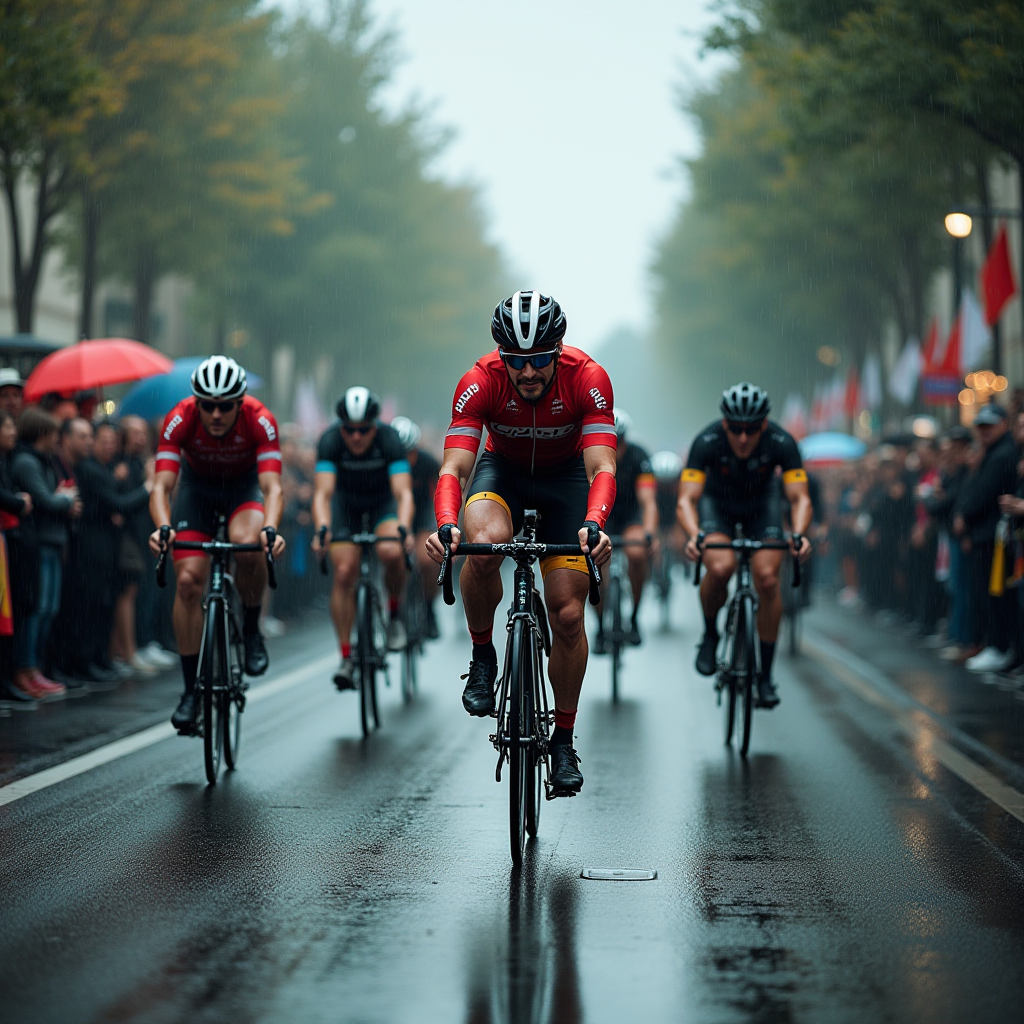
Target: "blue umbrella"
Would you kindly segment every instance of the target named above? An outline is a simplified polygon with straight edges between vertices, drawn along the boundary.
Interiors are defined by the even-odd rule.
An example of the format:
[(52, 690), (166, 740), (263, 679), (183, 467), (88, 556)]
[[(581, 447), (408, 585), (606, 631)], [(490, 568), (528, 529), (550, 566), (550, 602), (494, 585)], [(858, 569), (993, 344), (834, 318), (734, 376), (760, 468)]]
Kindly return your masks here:
[(854, 460), (864, 455), (867, 449), (864, 442), (850, 435), (836, 432), (824, 432), (807, 436), (799, 445), (804, 462), (819, 465), (830, 464), (834, 465)]
[[(186, 357), (175, 361), (173, 369), (169, 372), (144, 379), (129, 391), (121, 403), (119, 416), (136, 415), (148, 420), (164, 417), (177, 403), (191, 394), (191, 373), (206, 357)], [(247, 372), (247, 379), (250, 390), (262, 387), (262, 378)]]

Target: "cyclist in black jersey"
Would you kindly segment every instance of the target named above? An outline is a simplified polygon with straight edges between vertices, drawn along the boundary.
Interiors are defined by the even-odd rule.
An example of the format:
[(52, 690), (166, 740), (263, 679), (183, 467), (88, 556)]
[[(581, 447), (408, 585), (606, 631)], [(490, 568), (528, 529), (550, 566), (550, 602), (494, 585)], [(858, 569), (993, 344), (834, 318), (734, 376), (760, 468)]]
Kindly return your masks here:
[[(797, 444), (791, 435), (767, 418), (771, 407), (767, 393), (752, 384), (740, 383), (724, 391), (721, 405), (722, 421), (710, 424), (694, 441), (681, 477), (678, 516), (689, 539), (684, 553), (693, 562), (700, 554), (699, 535), (709, 542), (731, 541), (736, 524), (742, 524), (745, 536), (754, 539), (782, 539), (782, 498), (788, 501), (793, 532), (802, 539), (794, 555), (805, 561), (812, 549), (807, 534), (811, 524), (812, 510), (807, 480)], [(782, 551), (762, 550), (753, 555), (751, 565), (760, 601), (757, 622), (761, 646), (761, 678), (759, 682), (759, 706), (771, 708), (780, 702), (770, 675), (782, 609), (779, 581)], [(729, 581), (735, 569), (735, 557), (730, 550), (714, 549), (705, 551), (703, 557), (707, 571), (701, 586), (701, 599), (706, 628), (696, 660), (697, 671), (708, 676), (715, 674), (718, 638), (717, 615), (727, 599)]]
[[(362, 531), (364, 522), (380, 537), (404, 537), (406, 550), (411, 549), (414, 512), (411, 472), (402, 440), (392, 426), (379, 422), (380, 400), (365, 387), (350, 387), (338, 403), (336, 411), (340, 419), (323, 434), (318, 445), (313, 513), (317, 535), (312, 542), (320, 557), (325, 557), (320, 542), (320, 530), (327, 530), (324, 538), (334, 570), (330, 609), (341, 651), (341, 664), (333, 680), (339, 690), (355, 689), (350, 637), (355, 615), (355, 590), (359, 575), (360, 549), (346, 538)], [(406, 575), (404, 557), (399, 544), (377, 544), (377, 557), (383, 567), (389, 602), (388, 648), (395, 651), (405, 648), (405, 629), (398, 612)]]
[(426, 538), (438, 530), (433, 508), (433, 496), (437, 485), (441, 463), (429, 452), (419, 447), (421, 432), (419, 426), (409, 418), (397, 415), (390, 424), (398, 433), (403, 443), (411, 470), (413, 497), (415, 508), (413, 527), (415, 557), (419, 566), (427, 612), (426, 633), (428, 639), (439, 639), (440, 633), (434, 610), (434, 603), (439, 592), (436, 581), (437, 569), (426, 548)]
[[(651, 558), (657, 552), (659, 520), (655, 494), (655, 481), (647, 451), (628, 440), (632, 419), (624, 410), (615, 407), (614, 414), (617, 443), (616, 456), (617, 497), (606, 526), (606, 534), (632, 542), (646, 542), (646, 547), (631, 543), (625, 547), (633, 603), (628, 642), (638, 646), (642, 641), (638, 626), (638, 613)], [(594, 642), (595, 654), (605, 653), (602, 609), (598, 607), (598, 630)]]

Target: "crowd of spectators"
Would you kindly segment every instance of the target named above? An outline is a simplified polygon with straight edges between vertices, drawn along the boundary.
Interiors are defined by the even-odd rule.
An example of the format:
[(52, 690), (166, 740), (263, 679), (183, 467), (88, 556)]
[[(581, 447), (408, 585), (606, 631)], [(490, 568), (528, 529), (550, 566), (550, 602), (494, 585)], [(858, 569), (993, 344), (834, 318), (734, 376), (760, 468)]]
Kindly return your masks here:
[[(129, 415), (116, 422), (96, 418), (93, 396), (80, 396), (77, 402), (62, 397), (23, 407), (23, 382), (15, 370), (0, 368), (0, 700), (24, 708), (89, 690), (108, 689), (127, 679), (143, 679), (177, 666), (170, 615), (173, 592), (157, 588), (147, 541), (153, 528), (148, 508), (157, 424)], [(282, 446), (286, 508), (281, 528), (288, 542), (286, 558), (279, 568), (279, 586), (264, 617), (264, 631), (271, 635), (285, 629), (282, 621), (308, 607), (326, 591), (310, 549), (315, 447), (285, 426)]]
[(885, 623), (902, 626), (939, 651), (942, 657), (975, 672), (1024, 672), (1024, 413), (1019, 395), (1006, 408), (993, 402), (979, 408), (972, 427), (954, 426), (935, 438), (895, 433), (858, 461), (826, 474), (831, 543), (837, 565), (840, 605), (866, 607)]

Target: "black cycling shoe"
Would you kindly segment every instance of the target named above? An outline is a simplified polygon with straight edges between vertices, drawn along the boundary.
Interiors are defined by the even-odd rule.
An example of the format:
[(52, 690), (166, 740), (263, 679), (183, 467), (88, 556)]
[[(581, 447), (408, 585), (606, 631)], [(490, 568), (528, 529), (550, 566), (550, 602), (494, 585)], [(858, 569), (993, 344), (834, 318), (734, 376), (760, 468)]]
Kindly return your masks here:
[(756, 703), (756, 707), (770, 710), (777, 706), (781, 701), (774, 683), (771, 679), (760, 679), (758, 689), (758, 697)]
[(715, 674), (717, 667), (717, 656), (718, 636), (706, 632), (701, 641), (696, 661), (696, 669), (701, 675), (710, 676)]
[(550, 766), (548, 797), (572, 796), (579, 792), (582, 787), (584, 780), (578, 766), (580, 759), (575, 749), (569, 744), (558, 744), (549, 746)]
[(265, 673), (269, 665), (269, 658), (262, 635), (258, 631), (244, 636), (245, 660), (245, 673), (251, 676), (258, 676)]
[(642, 643), (642, 638), (639, 630), (638, 625), (635, 621), (631, 621), (626, 640), (629, 645), (636, 646), (640, 646)]
[(462, 677), (467, 679), (462, 699), (466, 711), (472, 716), (485, 717), (492, 715), (495, 710), (495, 700), (494, 685), (497, 674), (497, 662), (472, 660), (467, 676)]
[(184, 693), (171, 719), (172, 725), (181, 733), (185, 735), (191, 735), (194, 729), (199, 708), (197, 693)]

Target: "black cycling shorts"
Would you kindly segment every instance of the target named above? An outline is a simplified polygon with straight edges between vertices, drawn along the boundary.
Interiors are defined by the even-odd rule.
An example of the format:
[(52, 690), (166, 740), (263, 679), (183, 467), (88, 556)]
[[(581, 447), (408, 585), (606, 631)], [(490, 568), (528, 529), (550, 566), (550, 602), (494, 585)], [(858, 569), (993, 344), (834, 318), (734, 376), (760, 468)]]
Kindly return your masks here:
[(397, 502), (389, 490), (386, 498), (372, 505), (353, 504), (347, 500), (344, 494), (335, 489), (332, 499), (332, 543), (344, 542), (346, 537), (356, 533), (374, 531), (382, 522), (397, 519)]
[[(532, 509), (539, 513), (537, 536), (539, 542), (566, 544), (579, 544), (578, 532), (586, 518), (589, 484), (582, 455), (558, 466), (536, 471), (532, 474), (493, 452), (484, 452), (480, 458), (466, 501), (467, 507), (477, 500), (490, 499), (504, 506), (510, 515), (514, 536), (521, 530), (525, 510)], [(554, 556), (542, 559), (540, 565), (543, 577), (555, 568), (566, 568), (587, 573), (585, 561), (582, 553), (578, 556)]]
[[(216, 535), (218, 516), (224, 514), (229, 522), (241, 511), (252, 509), (263, 512), (263, 495), (260, 488), (256, 469), (239, 476), (211, 478), (201, 477), (186, 464), (183, 468), (172, 512), (172, 522), (179, 540), (205, 541), (211, 539)], [(175, 552), (175, 559), (197, 557), (200, 553), (192, 551)]]
[(781, 495), (778, 488), (773, 486), (762, 496), (742, 502), (727, 502), (704, 494), (699, 498), (698, 509), (700, 530), (705, 534), (723, 533), (733, 539), (736, 524), (741, 524), (746, 538), (758, 540), (780, 540), (784, 538)]

